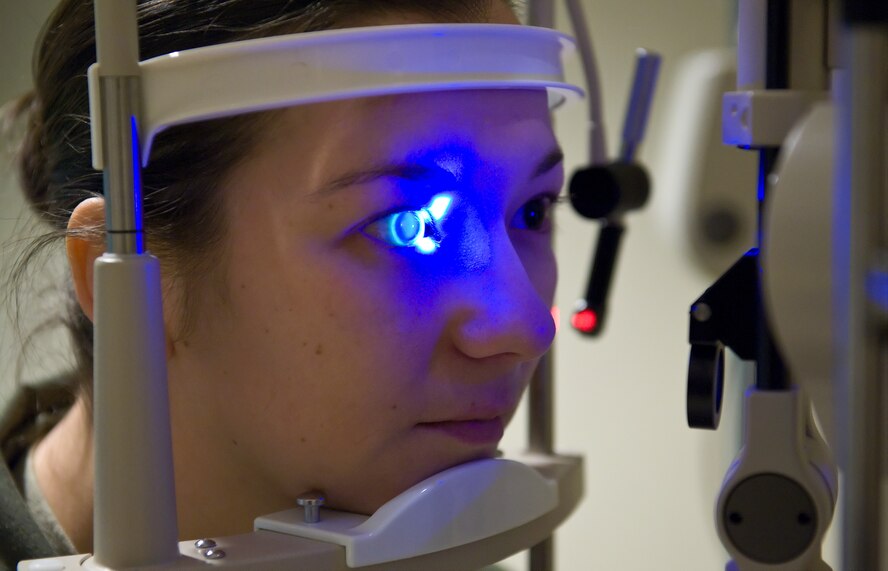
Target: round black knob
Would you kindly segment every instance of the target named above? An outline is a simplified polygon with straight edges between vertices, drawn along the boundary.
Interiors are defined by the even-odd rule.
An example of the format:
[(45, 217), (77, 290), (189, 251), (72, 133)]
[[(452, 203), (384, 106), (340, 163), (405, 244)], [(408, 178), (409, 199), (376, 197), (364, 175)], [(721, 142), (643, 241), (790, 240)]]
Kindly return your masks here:
[(646, 170), (636, 163), (624, 162), (617, 162), (602, 166), (594, 166), (579, 170), (572, 177), (569, 187), (569, 194), (571, 202), (577, 212), (586, 218), (595, 219), (606, 218), (640, 208), (646, 203), (650, 192), (650, 182)]

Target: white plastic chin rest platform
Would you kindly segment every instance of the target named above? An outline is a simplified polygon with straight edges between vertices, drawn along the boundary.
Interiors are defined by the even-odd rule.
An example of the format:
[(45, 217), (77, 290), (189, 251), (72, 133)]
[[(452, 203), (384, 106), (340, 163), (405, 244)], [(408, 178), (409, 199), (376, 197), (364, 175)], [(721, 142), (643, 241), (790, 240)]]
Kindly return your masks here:
[[(507, 458), (479, 460), (451, 468), (419, 483), (384, 505), (372, 517), (322, 508), (320, 522), (312, 524), (304, 523), (303, 507), (256, 518), (254, 533), (213, 539), (217, 553), (221, 550), (225, 556), (213, 560), (191, 540), (179, 543), (181, 557), (171, 565), (142, 567), (138, 569), (206, 570), (208, 566), (261, 571), (284, 570), (340, 571), (357, 568), (369, 571), (452, 571), (476, 569), (494, 563), (543, 541), (571, 514), (583, 495), (582, 458), (570, 456), (546, 456), (529, 454)], [(89, 555), (20, 562), (19, 571), (60, 571), (107, 569), (96, 564)]]

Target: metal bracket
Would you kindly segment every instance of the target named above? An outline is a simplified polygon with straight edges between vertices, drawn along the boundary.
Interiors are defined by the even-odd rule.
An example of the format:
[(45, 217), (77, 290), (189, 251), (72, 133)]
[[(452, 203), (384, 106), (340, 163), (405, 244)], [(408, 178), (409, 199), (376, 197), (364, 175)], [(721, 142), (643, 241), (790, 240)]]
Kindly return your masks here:
[(724, 94), (722, 112), (722, 135), (724, 144), (750, 148), (777, 147), (783, 144), (792, 127), (808, 112), (813, 104), (828, 99), (828, 92), (787, 90), (755, 90), (749, 91), (728, 92)]

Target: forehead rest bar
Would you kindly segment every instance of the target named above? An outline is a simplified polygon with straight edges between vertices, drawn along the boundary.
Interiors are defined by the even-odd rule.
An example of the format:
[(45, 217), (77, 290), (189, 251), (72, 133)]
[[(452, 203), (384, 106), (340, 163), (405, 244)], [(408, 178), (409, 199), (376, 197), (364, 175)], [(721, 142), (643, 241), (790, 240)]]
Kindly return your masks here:
[[(453, 90), (506, 89), (547, 89), (551, 108), (583, 95), (583, 89), (565, 82), (562, 56), (573, 51), (573, 39), (551, 29), (499, 24), (421, 24), (331, 30), (241, 41), (172, 53), (140, 62), (141, 92), (140, 140), (142, 165), (147, 165), (155, 135), (171, 126), (277, 108), (360, 97)], [(89, 71), (94, 168), (102, 169), (99, 80), (102, 74), (97, 63)]]

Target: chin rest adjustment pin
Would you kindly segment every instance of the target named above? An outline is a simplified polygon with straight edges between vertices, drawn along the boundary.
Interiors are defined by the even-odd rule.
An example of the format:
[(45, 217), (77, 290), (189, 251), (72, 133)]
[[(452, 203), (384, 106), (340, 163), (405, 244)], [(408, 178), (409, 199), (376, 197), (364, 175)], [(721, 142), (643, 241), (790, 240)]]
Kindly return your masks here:
[(324, 503), (325, 499), (321, 493), (317, 492), (311, 492), (300, 495), (297, 499), (297, 503), (299, 506), (304, 508), (304, 521), (307, 523), (318, 523), (320, 519), (320, 508)]

